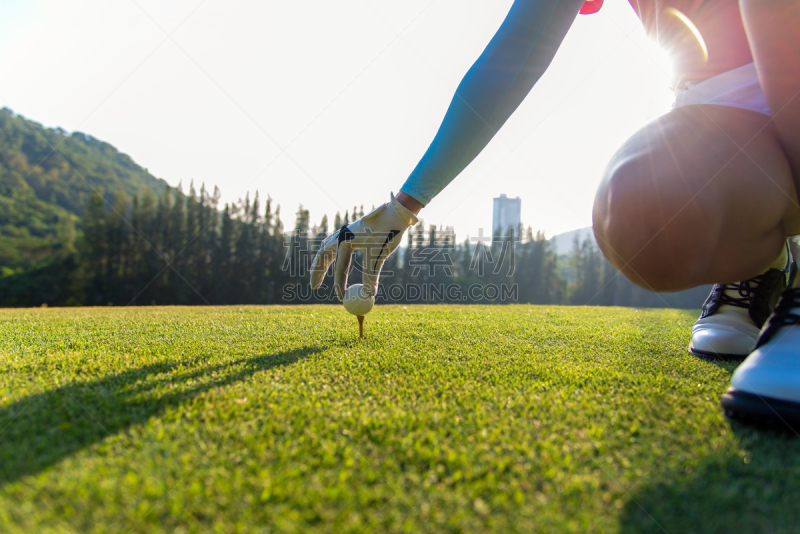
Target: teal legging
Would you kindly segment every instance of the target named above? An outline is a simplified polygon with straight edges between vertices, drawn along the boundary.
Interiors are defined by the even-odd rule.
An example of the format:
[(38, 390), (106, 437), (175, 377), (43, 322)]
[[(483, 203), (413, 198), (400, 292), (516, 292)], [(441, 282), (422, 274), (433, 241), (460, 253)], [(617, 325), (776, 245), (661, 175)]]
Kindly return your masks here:
[(458, 175), (484, 148), (523, 100), (547, 68), (585, 0), (516, 0), (503, 23), (486, 48), (461, 81), (435, 137), (428, 149), (402, 187), (402, 191), (426, 205)]

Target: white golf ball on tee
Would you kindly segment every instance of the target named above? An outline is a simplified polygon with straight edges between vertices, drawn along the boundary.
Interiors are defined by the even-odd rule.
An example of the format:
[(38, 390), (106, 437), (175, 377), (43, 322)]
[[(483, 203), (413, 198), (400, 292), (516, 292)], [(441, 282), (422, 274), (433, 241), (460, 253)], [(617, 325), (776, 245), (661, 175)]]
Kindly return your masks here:
[(344, 293), (343, 304), (346, 310), (350, 313), (357, 316), (363, 316), (370, 312), (375, 303), (375, 297), (367, 294), (363, 284), (354, 284), (347, 288)]

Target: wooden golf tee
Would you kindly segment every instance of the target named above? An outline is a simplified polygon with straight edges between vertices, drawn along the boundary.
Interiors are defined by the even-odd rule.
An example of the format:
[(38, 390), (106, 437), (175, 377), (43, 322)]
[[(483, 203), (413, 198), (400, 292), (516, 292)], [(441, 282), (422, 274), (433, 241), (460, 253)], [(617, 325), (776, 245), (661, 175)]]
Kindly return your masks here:
[(359, 330), (360, 338), (364, 339), (364, 331), (363, 327), (365, 315), (358, 315), (357, 317), (359, 325)]

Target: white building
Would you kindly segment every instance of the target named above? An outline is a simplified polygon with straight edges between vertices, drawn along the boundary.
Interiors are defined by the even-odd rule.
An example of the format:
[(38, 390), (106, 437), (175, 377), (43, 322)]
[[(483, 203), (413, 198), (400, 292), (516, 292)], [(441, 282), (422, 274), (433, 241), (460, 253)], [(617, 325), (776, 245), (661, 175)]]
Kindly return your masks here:
[(500, 229), (502, 235), (507, 235), (509, 227), (514, 228), (515, 239), (519, 240), (519, 228), (521, 220), (521, 197), (509, 198), (504, 194), (499, 197), (493, 199), (493, 215), (492, 236)]

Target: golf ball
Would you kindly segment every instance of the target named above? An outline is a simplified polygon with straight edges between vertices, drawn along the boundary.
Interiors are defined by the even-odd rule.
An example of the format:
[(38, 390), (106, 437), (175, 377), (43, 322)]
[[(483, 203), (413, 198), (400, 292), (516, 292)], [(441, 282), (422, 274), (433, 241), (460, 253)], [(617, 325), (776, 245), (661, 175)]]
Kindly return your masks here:
[(375, 301), (374, 296), (369, 296), (364, 288), (363, 284), (353, 284), (345, 290), (343, 302), (345, 309), (350, 313), (357, 316), (362, 315), (366, 315), (373, 308)]

